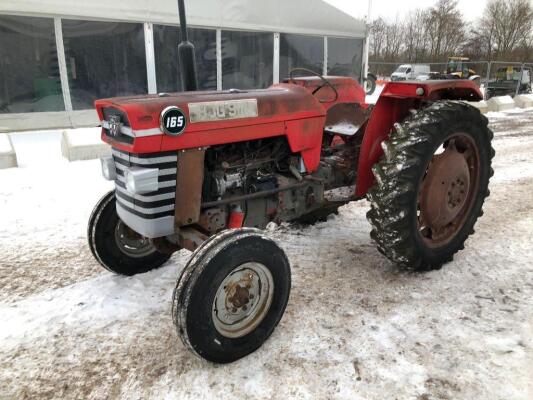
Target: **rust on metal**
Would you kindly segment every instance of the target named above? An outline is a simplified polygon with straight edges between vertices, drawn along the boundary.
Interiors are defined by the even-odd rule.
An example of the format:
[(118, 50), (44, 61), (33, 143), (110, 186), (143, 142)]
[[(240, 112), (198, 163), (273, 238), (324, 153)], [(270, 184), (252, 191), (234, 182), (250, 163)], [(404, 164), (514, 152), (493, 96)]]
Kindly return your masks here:
[(204, 241), (208, 239), (208, 236), (201, 232), (193, 228), (188, 227), (180, 229), (178, 236), (178, 242), (181, 248), (183, 248), (192, 251), (196, 250)]
[(479, 175), (479, 158), (476, 145), (471, 138), (463, 134), (456, 134), (449, 139), (443, 152), (439, 154), (435, 154), (429, 164), (419, 192), (418, 206), (420, 211), (419, 220), (419, 229), (425, 241), (430, 245), (437, 246), (444, 244), (451, 240), (463, 226), (476, 197)]
[(198, 222), (200, 217), (202, 194), (202, 189), (204, 174), (204, 167), (205, 149), (191, 149), (178, 152), (177, 161), (176, 192), (175, 213), (175, 225), (179, 227), (192, 224)]

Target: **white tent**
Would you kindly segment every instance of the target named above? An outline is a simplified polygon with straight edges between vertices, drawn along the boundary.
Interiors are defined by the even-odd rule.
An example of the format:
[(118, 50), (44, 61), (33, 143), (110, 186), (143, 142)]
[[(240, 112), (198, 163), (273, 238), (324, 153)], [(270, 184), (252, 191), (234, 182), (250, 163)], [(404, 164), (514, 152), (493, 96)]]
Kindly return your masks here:
[[(154, 38), (154, 29), (169, 28), (161, 25), (179, 25), (177, 0), (0, 0), (0, 27), (8, 31), (0, 41), (0, 53), (7, 54), (0, 62), (0, 89), (4, 85), (6, 89), (0, 92), (0, 125), (13, 130), (39, 129), (72, 126), (91, 126), (99, 122), (91, 105), (96, 92), (121, 78), (127, 90), (137, 94), (144, 93), (146, 84), (149, 93), (156, 93), (161, 86), (156, 70), (158, 65), (172, 66), (168, 60), (157, 64), (156, 43), (162, 46), (161, 35)], [(217, 66), (210, 66), (203, 81), (213, 84), (213, 88), (223, 89), (225, 81), (252, 86), (253, 79), (245, 74), (262, 64), (261, 80), (278, 83), (290, 67), (288, 60), (302, 52), (313, 59), (314, 69), (328, 74), (328, 64), (344, 67), (357, 66), (352, 70), (357, 77), (365, 60), (363, 46), (366, 34), (365, 21), (350, 16), (321, 0), (185, 0), (188, 26), (212, 37), (205, 44), (204, 54), (210, 54)], [(107, 49), (102, 38), (92, 47), (79, 41), (78, 48), (81, 55), (66, 54), (74, 47), (72, 38), (105, 33), (105, 28), (113, 31), (105, 40), (113, 39), (118, 25), (131, 25), (123, 28), (133, 32), (124, 46), (134, 60), (129, 74), (120, 74), (127, 67), (111, 68), (112, 58), (99, 59), (94, 56), (95, 47), (101, 46), (102, 52)], [(238, 59), (242, 62), (236, 72), (222, 62), (228, 55), (224, 36), (233, 30), (236, 36), (257, 32), (257, 35), (271, 34), (272, 59), (258, 64), (250, 54)], [(86, 81), (76, 81), (80, 67), (102, 65), (86, 75)], [(292, 54), (282, 54), (283, 43), (297, 50)], [(86, 23), (87, 27), (79, 21), (101, 21), (101, 25)], [(126, 94), (114, 92), (103, 97), (110, 97)], [(27, 17), (41, 17), (40, 22)], [(69, 38), (63, 40), (64, 32), (68, 32)], [(112, 70), (117, 76), (106, 75)], [(36, 37), (40, 40), (27, 40)]]
[[(361, 19), (356, 19), (320, 0), (189, 0), (186, 3), (188, 23), (192, 26), (216, 28), (324, 35), (365, 38), (365, 22)], [(0, 14), (18, 14), (40, 16), (58, 16), (67, 18), (147, 22), (173, 24), (179, 24), (176, 0), (93, 0), (89, 1), (71, 0), (1, 0), (0, 5)]]

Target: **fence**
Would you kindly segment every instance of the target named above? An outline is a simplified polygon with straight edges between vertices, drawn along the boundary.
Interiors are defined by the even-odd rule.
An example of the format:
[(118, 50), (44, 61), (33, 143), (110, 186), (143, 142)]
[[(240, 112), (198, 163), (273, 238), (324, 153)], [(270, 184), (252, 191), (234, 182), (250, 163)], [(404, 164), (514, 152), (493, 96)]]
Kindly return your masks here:
[[(464, 71), (468, 70), (470, 74), (474, 74), (480, 76), (480, 85), (486, 99), (498, 95), (509, 95), (514, 96), (521, 93), (531, 93), (531, 82), (533, 78), (533, 62), (520, 63), (518, 62), (496, 61), (466, 61), (461, 63), (460, 71)], [(404, 62), (400, 63), (396, 62), (375, 62), (369, 61), (369, 72), (373, 73), (381, 80), (387, 81), (391, 80), (391, 75), (402, 65), (425, 65), (429, 66), (432, 73), (445, 73), (449, 63), (416, 63)]]

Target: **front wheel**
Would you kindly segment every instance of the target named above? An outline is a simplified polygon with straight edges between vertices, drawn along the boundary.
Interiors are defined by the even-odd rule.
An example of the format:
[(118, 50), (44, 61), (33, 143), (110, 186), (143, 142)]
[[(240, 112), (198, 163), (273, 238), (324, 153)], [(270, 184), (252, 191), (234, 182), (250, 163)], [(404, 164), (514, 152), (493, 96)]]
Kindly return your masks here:
[(149, 239), (142, 236), (131, 229), (120, 220), (116, 211), (116, 203), (115, 194), (113, 190), (104, 196), (96, 205), (90, 217), (87, 232), (89, 247), (96, 260), (106, 269), (117, 274), (130, 276), (152, 270), (159, 267), (167, 261), (171, 256), (160, 252), (156, 249)]
[(287, 305), (291, 283), (289, 262), (282, 249), (273, 241), (255, 229), (246, 228), (224, 231), (210, 238), (194, 252), (179, 279), (174, 293), (172, 312), (178, 334), (186, 346), (198, 355), (209, 361), (220, 363), (227, 363), (235, 361), (253, 352), (265, 342), (279, 322)]
[(366, 214), (372, 226), (371, 236), (377, 243), (378, 249), (392, 261), (405, 268), (417, 270), (437, 269), (452, 259), (454, 254), (464, 248), (464, 242), (474, 232), (473, 227), (481, 213), (484, 200), (489, 195), (488, 184), (493, 172), (490, 162), (495, 153), (491, 146), (493, 135), (487, 125), (488, 121), (477, 109), (465, 103), (454, 101), (436, 102), (396, 125), (388, 140), (383, 143), (384, 156), (372, 169), (377, 182), (367, 195), (371, 203), (371, 210)]

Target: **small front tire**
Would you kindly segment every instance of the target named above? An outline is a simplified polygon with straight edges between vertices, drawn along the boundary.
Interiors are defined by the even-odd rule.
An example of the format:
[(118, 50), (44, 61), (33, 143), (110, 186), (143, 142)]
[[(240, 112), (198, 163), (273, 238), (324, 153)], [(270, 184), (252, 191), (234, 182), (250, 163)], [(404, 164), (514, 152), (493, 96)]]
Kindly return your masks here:
[(235, 361), (255, 351), (268, 339), (282, 317), (288, 301), (291, 283), (289, 262), (282, 249), (272, 240), (266, 237), (257, 229), (246, 228), (242, 229), (224, 231), (212, 237), (194, 252), (178, 281), (174, 294), (172, 312), (178, 334), (185, 345), (196, 354), (209, 361), (220, 363), (227, 363)]
[(160, 253), (149, 240), (130, 229), (120, 219), (116, 211), (116, 205), (115, 192), (111, 191), (101, 198), (92, 212), (89, 220), (87, 233), (90, 250), (97, 261), (106, 269), (117, 274), (129, 276), (150, 271), (163, 265), (170, 258), (169, 254)]

